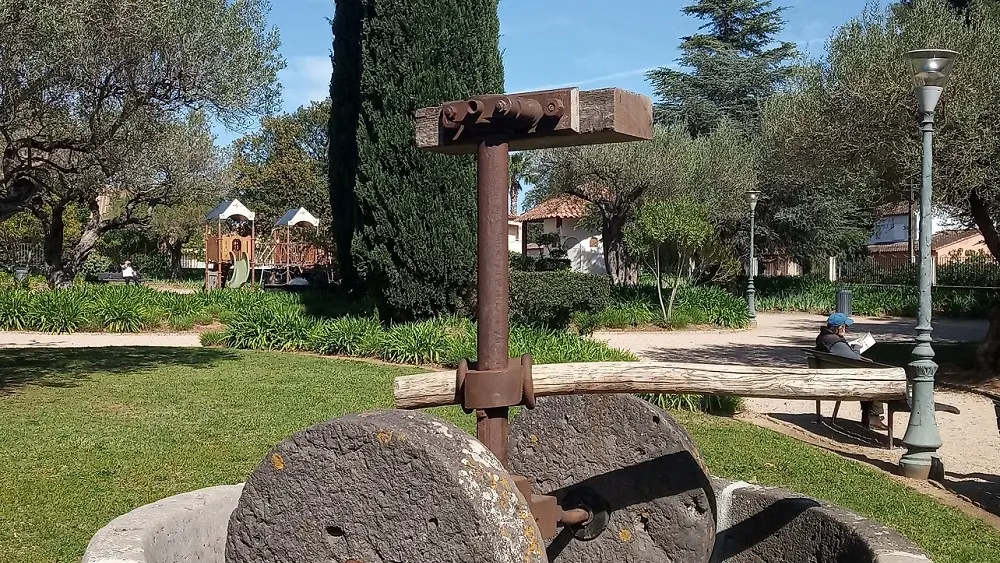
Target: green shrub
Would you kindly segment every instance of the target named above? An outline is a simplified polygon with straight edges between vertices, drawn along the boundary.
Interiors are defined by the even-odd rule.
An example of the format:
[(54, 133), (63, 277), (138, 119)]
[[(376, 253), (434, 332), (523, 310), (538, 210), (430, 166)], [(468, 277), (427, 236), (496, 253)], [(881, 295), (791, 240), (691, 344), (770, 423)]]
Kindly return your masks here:
[(227, 339), (228, 333), (224, 330), (220, 330), (218, 331), (209, 331), (202, 333), (199, 338), (202, 346), (213, 347), (223, 346), (227, 345)]
[(88, 323), (87, 312), (84, 299), (71, 289), (42, 291), (31, 300), (29, 312), (30, 323), (32, 327), (43, 332), (60, 333), (71, 333), (75, 332)]
[(535, 272), (552, 271), (571, 270), (571, 260), (564, 258), (536, 257), (515, 252), (510, 252), (509, 265), (511, 270), (518, 271)]
[[(804, 277), (761, 278), (756, 284), (758, 290), (757, 311), (796, 312), (808, 312), (818, 314), (828, 314), (835, 309), (837, 291), (848, 288), (852, 293), (852, 311), (854, 315), (875, 317), (884, 316), (915, 317), (918, 307), (918, 289), (913, 286), (876, 286), (833, 283), (823, 279)], [(946, 317), (961, 318), (987, 318), (992, 305), (1000, 300), (1000, 290), (983, 288), (943, 287), (935, 286), (933, 291), (934, 314)]]
[(381, 355), (385, 336), (383, 328), (376, 317), (346, 317), (334, 320), (325, 320), (317, 323), (310, 336), (310, 349), (316, 352), (327, 355), (340, 355), (364, 357), (375, 357)]
[(448, 337), (443, 326), (433, 320), (423, 322), (402, 324), (394, 326), (386, 335), (382, 355), (382, 359), (396, 363), (411, 364), (439, 364), (449, 351)]
[(611, 284), (607, 277), (567, 271), (549, 272), (523, 272), (511, 271), (510, 276), (510, 306), (511, 318), (515, 323), (546, 328), (564, 328), (568, 327), (574, 313), (594, 313), (607, 308), (611, 303)]
[(208, 310), (204, 310), (194, 314), (190, 317), (194, 325), (201, 326), (207, 326), (213, 324), (214, 318), (212, 314)]
[(195, 319), (191, 316), (172, 316), (168, 318), (168, 323), (171, 330), (178, 331), (184, 331), (191, 330), (195, 325)]
[(0, 330), (28, 330), (32, 328), (33, 322), (31, 314), (32, 308), (32, 293), (21, 289), (5, 289), (0, 291)]
[(703, 318), (710, 324), (726, 328), (739, 329), (748, 328), (750, 321), (749, 313), (746, 301), (721, 288), (712, 286), (684, 287), (679, 293), (677, 300), (677, 308), (689, 312), (690, 318), (698, 319)]
[(226, 337), (227, 344), (232, 347), (251, 349), (304, 350), (309, 349), (309, 343), (314, 324), (312, 320), (303, 316), (300, 306), (292, 304), (275, 302), (263, 306), (252, 307), (232, 315)]

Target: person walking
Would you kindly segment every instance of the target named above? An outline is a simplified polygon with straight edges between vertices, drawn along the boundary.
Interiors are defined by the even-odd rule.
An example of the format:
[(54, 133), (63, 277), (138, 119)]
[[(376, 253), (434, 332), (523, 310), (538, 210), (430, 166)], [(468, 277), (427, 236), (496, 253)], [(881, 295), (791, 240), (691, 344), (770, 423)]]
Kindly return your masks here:
[[(829, 316), (826, 325), (821, 328), (816, 340), (816, 350), (842, 357), (857, 360), (871, 362), (852, 347), (845, 337), (848, 327), (853, 325), (854, 321), (845, 314), (837, 312)], [(883, 415), (884, 411), (881, 403), (870, 401), (861, 401), (862, 419), (868, 418), (868, 427), (872, 430), (887, 431), (888, 427), (884, 424)]]

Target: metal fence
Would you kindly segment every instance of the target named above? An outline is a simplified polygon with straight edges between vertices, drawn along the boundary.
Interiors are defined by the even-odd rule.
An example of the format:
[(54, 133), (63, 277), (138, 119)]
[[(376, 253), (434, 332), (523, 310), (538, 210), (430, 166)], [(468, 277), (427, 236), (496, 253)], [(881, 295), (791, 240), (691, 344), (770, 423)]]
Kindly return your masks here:
[[(975, 250), (933, 256), (931, 273), (933, 285), (949, 287), (969, 287), (1000, 288), (1000, 263), (992, 255), (980, 250)], [(871, 255), (857, 260), (836, 260), (836, 280), (849, 283), (880, 285), (917, 285), (919, 278), (919, 263), (912, 262), (908, 256), (890, 255)]]
[(37, 268), (44, 265), (44, 260), (43, 247), (41, 243), (9, 242), (0, 242), (0, 267), (10, 268), (17, 267), (22, 267)]

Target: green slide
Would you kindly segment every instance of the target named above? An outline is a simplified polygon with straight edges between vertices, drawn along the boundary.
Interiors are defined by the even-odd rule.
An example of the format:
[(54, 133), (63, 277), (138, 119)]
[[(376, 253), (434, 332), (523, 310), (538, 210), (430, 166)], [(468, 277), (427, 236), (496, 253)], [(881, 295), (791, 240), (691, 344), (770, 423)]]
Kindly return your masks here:
[(241, 253), (240, 258), (237, 260), (234, 253), (230, 251), (230, 256), (233, 266), (231, 276), (226, 282), (226, 286), (234, 289), (242, 287), (248, 281), (250, 273), (250, 268), (248, 256), (245, 252)]

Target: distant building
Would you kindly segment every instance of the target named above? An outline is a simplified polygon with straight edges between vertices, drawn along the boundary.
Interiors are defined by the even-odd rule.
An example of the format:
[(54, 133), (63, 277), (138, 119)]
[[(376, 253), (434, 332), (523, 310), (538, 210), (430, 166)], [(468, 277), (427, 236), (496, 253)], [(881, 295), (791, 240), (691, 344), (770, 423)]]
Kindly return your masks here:
[[(601, 275), (606, 275), (607, 271), (601, 234), (579, 226), (579, 221), (590, 214), (589, 202), (579, 197), (568, 194), (562, 194), (545, 200), (516, 219), (522, 224), (522, 233), (526, 232), (528, 223), (542, 223), (544, 233), (558, 233), (563, 247), (571, 264), (571, 270)], [(537, 251), (533, 252), (526, 239), (522, 236), (522, 245), (521, 252), (525, 254), (540, 254), (545, 251), (535, 245)]]

